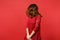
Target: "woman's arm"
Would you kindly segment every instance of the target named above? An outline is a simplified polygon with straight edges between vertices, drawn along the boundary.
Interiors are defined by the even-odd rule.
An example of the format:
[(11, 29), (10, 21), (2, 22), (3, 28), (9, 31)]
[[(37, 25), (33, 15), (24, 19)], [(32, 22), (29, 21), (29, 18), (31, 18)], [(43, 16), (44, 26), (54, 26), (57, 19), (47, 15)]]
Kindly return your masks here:
[(27, 27), (26, 30), (26, 34), (29, 35), (29, 32)]
[(35, 34), (35, 33), (34, 29), (30, 35), (29, 34), (30, 38)]
[(29, 40), (31, 40), (29, 33), (29, 31), (27, 27), (26, 30), (26, 34), (28, 35), (25, 37)]

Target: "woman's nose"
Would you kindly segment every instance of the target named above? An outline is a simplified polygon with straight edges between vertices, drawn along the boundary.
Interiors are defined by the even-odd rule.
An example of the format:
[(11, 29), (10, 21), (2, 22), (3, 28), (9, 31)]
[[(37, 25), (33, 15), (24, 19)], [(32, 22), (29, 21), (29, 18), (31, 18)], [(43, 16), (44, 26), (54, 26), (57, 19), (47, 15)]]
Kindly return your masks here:
[(34, 10), (33, 13), (35, 13)]

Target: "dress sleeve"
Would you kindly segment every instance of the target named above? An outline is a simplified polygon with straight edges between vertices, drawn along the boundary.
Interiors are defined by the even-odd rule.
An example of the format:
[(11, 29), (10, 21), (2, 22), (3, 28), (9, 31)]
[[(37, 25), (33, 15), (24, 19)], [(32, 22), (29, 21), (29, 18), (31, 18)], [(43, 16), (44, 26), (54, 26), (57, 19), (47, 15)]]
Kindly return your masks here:
[(40, 26), (40, 20), (41, 22), (40, 18), (41, 20), (40, 16), (36, 18), (36, 21), (35, 26), (33, 30), (36, 32), (37, 32)]
[(27, 19), (26, 28), (28, 28), (29, 24), (29, 18)]

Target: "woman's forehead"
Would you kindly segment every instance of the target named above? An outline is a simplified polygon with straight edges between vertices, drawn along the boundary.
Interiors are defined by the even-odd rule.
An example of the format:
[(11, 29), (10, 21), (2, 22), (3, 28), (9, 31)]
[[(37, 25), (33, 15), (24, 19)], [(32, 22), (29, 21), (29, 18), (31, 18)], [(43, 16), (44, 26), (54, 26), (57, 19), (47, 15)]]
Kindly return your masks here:
[(28, 9), (32, 10), (30, 9), (36, 9), (36, 7), (32, 7)]

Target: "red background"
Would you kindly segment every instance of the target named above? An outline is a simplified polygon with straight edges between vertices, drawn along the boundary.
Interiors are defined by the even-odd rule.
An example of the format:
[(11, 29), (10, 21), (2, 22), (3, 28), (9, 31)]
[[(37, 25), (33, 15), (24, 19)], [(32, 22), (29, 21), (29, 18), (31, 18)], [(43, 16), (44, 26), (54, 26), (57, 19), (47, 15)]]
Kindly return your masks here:
[(42, 20), (41, 23), (41, 34), (42, 40), (60, 40), (60, 0), (0, 0), (0, 40), (24, 40), (25, 32), (26, 25), (27, 19), (26, 13), (25, 13), (28, 6), (32, 3), (34, 3), (38, 5), (39, 9), (39, 11), (42, 15), (43, 16), (41, 20)]

